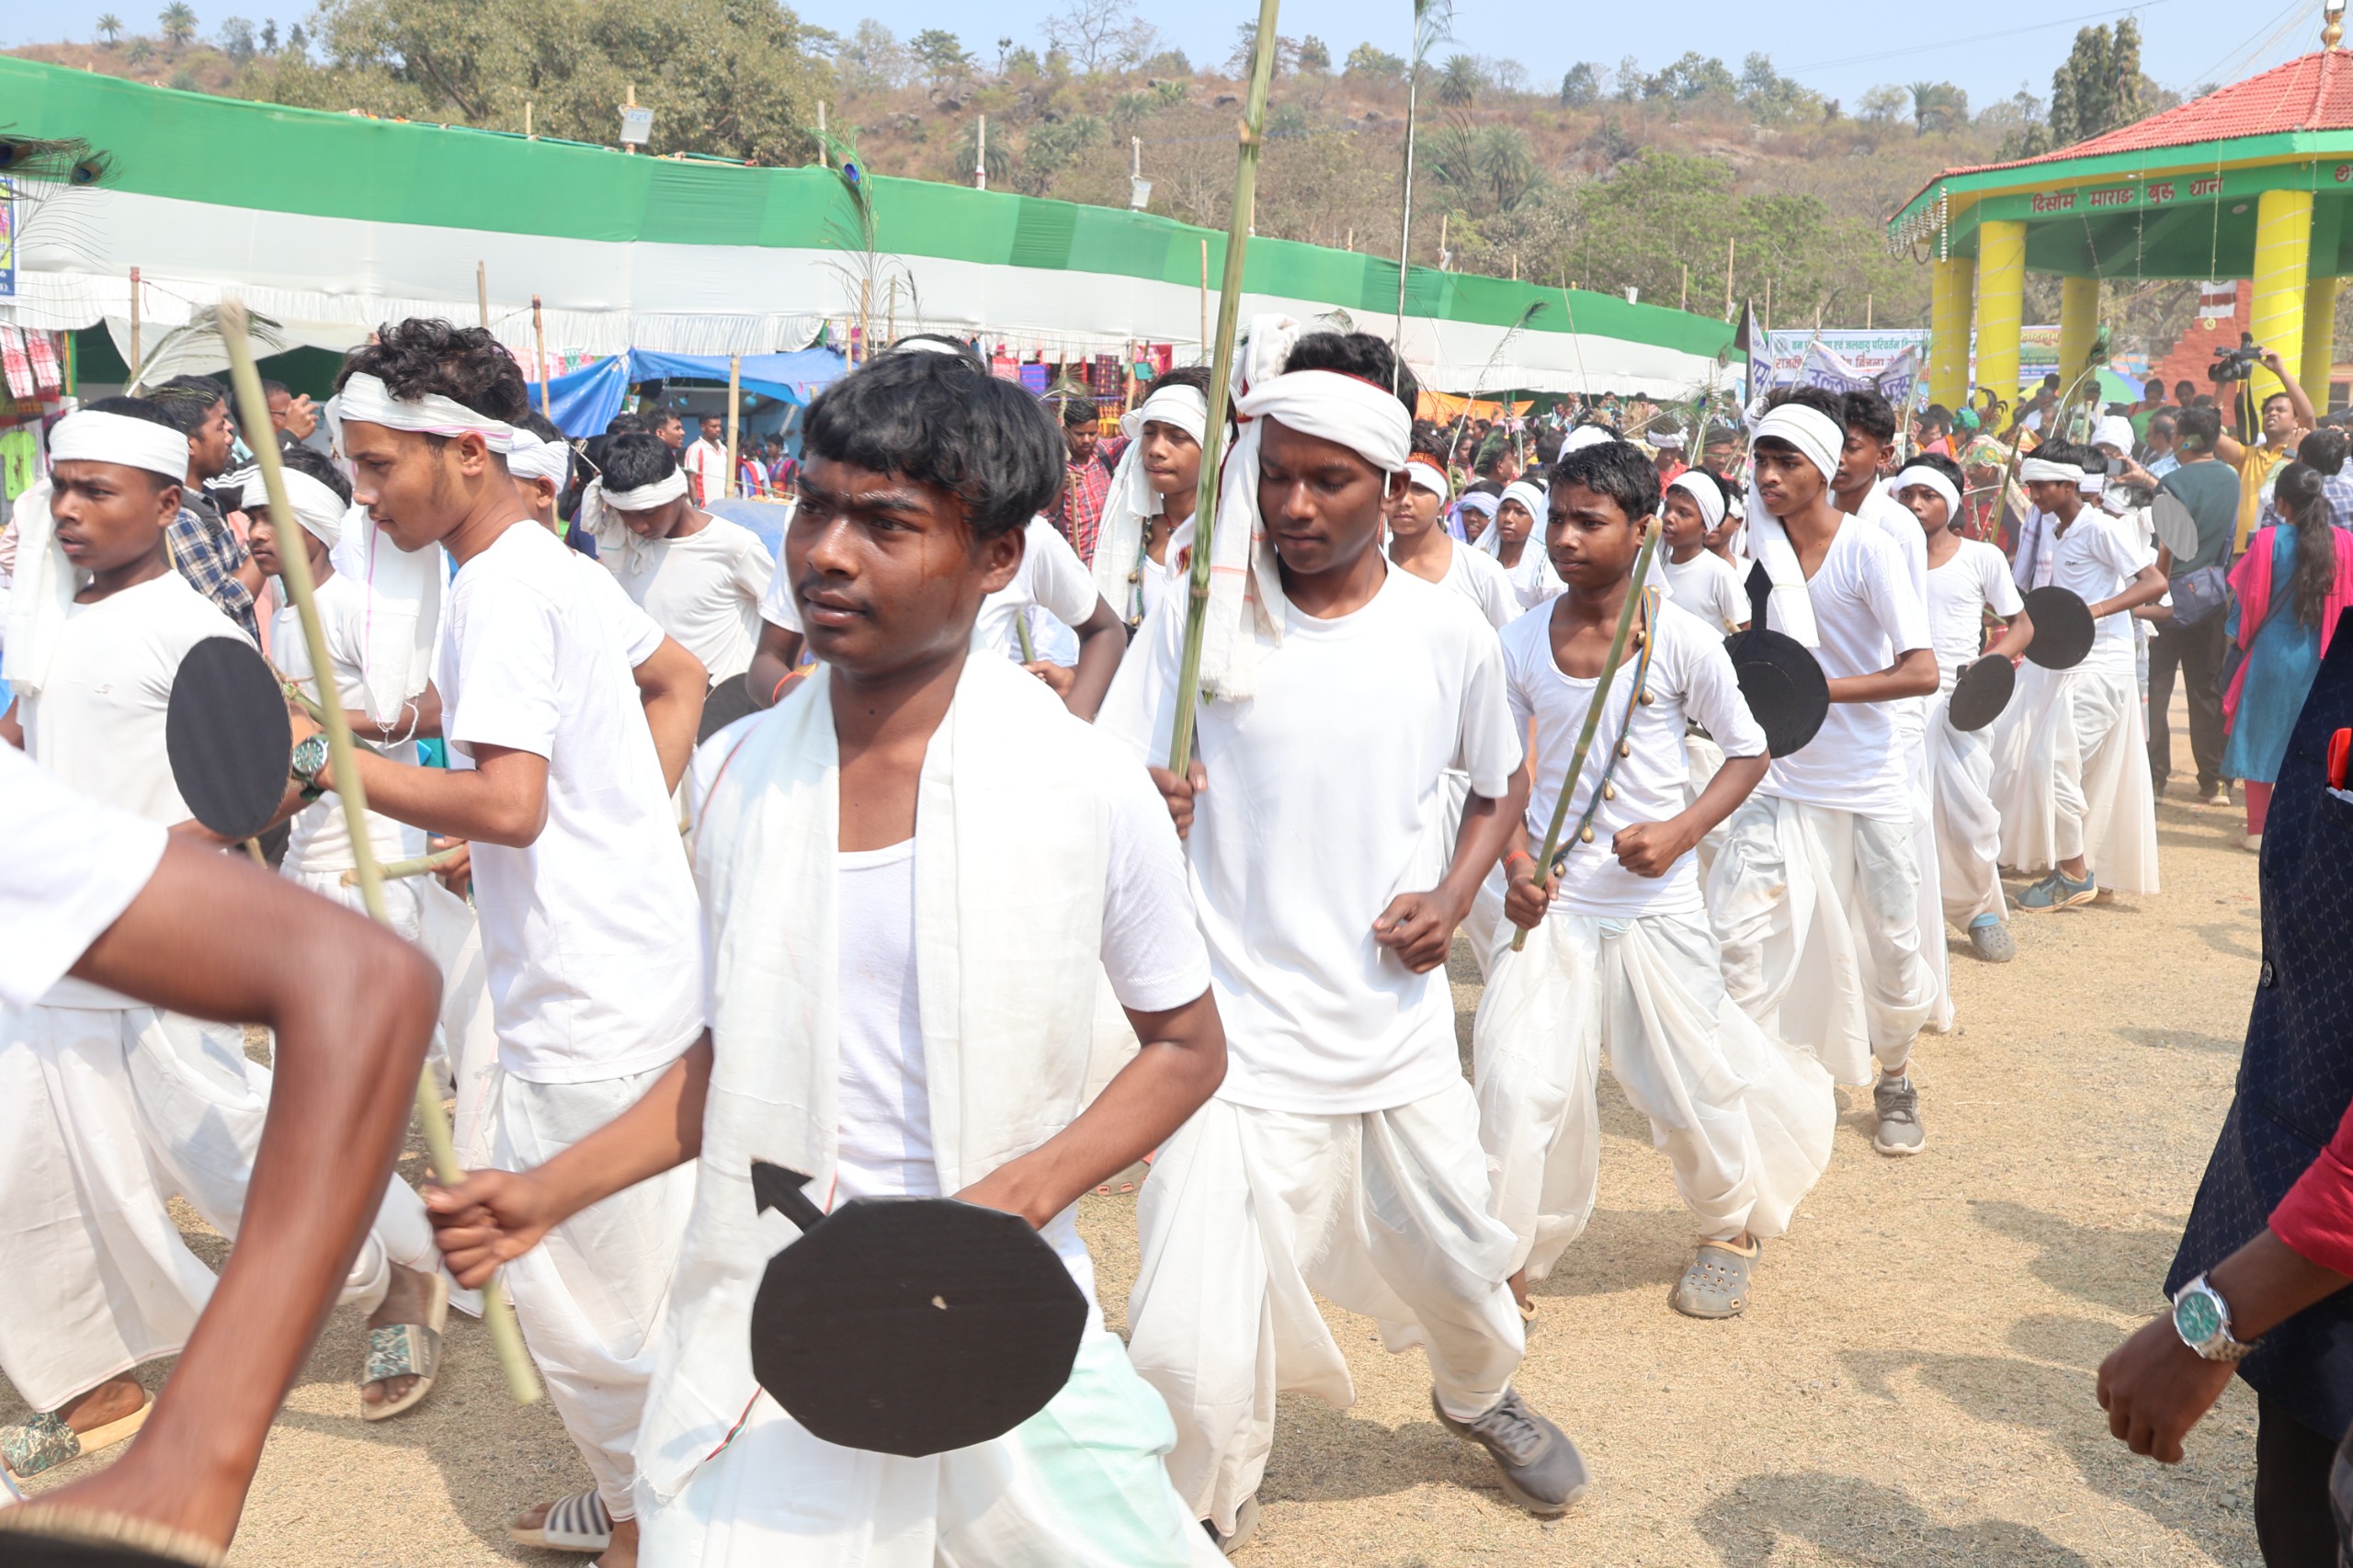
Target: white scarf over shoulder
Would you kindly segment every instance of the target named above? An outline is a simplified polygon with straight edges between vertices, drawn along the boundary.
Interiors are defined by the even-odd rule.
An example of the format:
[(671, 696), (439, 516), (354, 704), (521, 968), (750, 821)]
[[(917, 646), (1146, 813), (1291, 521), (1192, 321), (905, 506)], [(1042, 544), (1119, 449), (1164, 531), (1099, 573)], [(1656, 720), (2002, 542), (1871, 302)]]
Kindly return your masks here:
[[(811, 1196), (829, 1205), (838, 1161), (838, 764), (828, 669), (821, 665), (801, 694), (714, 744), (737, 743), (699, 812), (692, 850), (712, 959), (714, 1068), (704, 1113), (699, 1187), (675, 1278), (639, 1441), (639, 1472), (660, 1496), (674, 1496), (741, 1418), (757, 1390), (747, 1350), (751, 1306), (768, 1259), (798, 1234), (780, 1214), (756, 1210), (750, 1164), (761, 1159), (812, 1176)], [(941, 1191), (951, 1195), (1058, 1133), (1083, 1108), (1090, 1053), (1113, 789), (1133, 757), (1066, 712), (1047, 688), (1004, 659), (971, 657), (922, 764), (916, 805), (915, 949), (935, 1160)]]
[(1140, 620), (1142, 611), (1142, 573), (1150, 567), (1143, 554), (1148, 519), (1165, 512), (1164, 498), (1151, 487), (1142, 459), (1143, 426), (1153, 422), (1183, 430), (1199, 446), (1207, 431), (1207, 402), (1193, 387), (1178, 384), (1163, 388), (1121, 419), (1121, 426), (1130, 442), (1120, 458), (1106, 497), (1091, 569), (1100, 596), (1131, 626)]

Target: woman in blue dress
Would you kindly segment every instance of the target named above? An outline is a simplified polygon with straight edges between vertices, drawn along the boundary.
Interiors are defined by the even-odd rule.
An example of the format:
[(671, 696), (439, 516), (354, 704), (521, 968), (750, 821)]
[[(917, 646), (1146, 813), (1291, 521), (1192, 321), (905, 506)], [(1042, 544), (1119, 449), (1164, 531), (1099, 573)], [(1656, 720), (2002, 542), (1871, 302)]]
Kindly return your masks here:
[[(2239, 660), (2223, 693), (2228, 735), (2222, 773), (2244, 781), (2248, 849), (2258, 849), (2272, 788), (2290, 736), (2340, 614), (2353, 597), (2353, 536), (2332, 526), (2322, 487), (2322, 470), (2300, 460), (2280, 471), (2273, 500), (2280, 520), (2256, 530), (2229, 577), (2234, 598), (2226, 633)], [(2305, 438), (2323, 464), (2344, 460), (2345, 437), (2325, 430)]]

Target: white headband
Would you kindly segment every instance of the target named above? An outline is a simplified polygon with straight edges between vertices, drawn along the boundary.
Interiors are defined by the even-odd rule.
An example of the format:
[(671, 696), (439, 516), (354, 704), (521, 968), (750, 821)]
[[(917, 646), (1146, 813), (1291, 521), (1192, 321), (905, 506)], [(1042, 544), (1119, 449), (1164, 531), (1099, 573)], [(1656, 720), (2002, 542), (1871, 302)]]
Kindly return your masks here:
[[(290, 469), (281, 469), (281, 477), (289, 502), (301, 526), (332, 549), (339, 542), (348, 505), (325, 484), (308, 474)], [(249, 515), (263, 515), (267, 503), (267, 485), (258, 470), (247, 478), (242, 491), (243, 506)]]
[(1669, 491), (1679, 490), (1689, 495), (1699, 510), (1705, 528), (1711, 531), (1722, 522), (1726, 506), (1722, 487), (1698, 470), (1689, 470), (1680, 475), (1667, 486)]
[(437, 393), (415, 400), (396, 399), (380, 379), (365, 372), (347, 376), (339, 393), (341, 421), (370, 423), (392, 429), (445, 437), (476, 434), (482, 436), (490, 449), (504, 456), (510, 449), (514, 427)]
[(1589, 446), (1608, 443), (1615, 439), (1608, 430), (1597, 425), (1585, 425), (1573, 429), (1563, 440), (1560, 450), (1562, 456)]
[(1949, 479), (1935, 469), (1924, 466), (1909, 466), (1899, 472), (1890, 484), (1890, 494), (1900, 500), (1904, 490), (1916, 486), (1927, 488), (1943, 498), (1948, 506), (1948, 522), (1961, 515), (1961, 506), (1960, 494)]
[(1769, 410), (1756, 427), (1755, 439), (1777, 438), (1792, 447), (1819, 469), (1826, 481), (1835, 477), (1846, 434), (1837, 423), (1820, 411), (1800, 403), (1783, 403)]
[(1427, 461), (1409, 460), (1404, 469), (1412, 483), (1437, 495), (1443, 502), (1450, 498), (1451, 488), (1445, 473), (1434, 464)]
[(1506, 486), (1498, 499), (1498, 510), (1503, 501), (1515, 501), (1526, 508), (1537, 525), (1541, 526), (1546, 517), (1547, 503), (1545, 491), (1528, 481), (1518, 480)]
[(2130, 419), (2121, 415), (2109, 415), (2102, 418), (2094, 429), (2091, 439), (2093, 445), (2109, 445), (2118, 448), (2120, 455), (2129, 456), (2136, 443), (2136, 436)]
[(2086, 475), (2078, 465), (2052, 461), (2034, 457), (2027, 457), (2021, 462), (2018, 472), (2020, 483), (2063, 483), (2079, 486)]
[(1136, 409), (1121, 416), (1120, 428), (1131, 439), (1140, 437), (1146, 423), (1160, 423), (1186, 432), (1198, 445), (1204, 441), (1208, 417), (1207, 400), (1198, 389), (1177, 383), (1158, 390)]
[(163, 476), (175, 483), (185, 483), (190, 458), (188, 437), (176, 427), (113, 413), (82, 410), (66, 415), (50, 433), (51, 461), (79, 460), (106, 462), (139, 468)]
[(605, 505), (616, 510), (633, 513), (649, 511), (671, 500), (686, 495), (688, 492), (687, 475), (683, 470), (676, 469), (660, 480), (628, 491), (605, 490), (603, 498)]
[(1301, 433), (1329, 440), (1354, 450), (1382, 473), (1392, 473), (1405, 466), (1410, 450), (1411, 417), (1397, 395), (1353, 376), (1320, 369), (1284, 373), (1251, 389), (1234, 405), (1243, 420), (1270, 417)]
[(548, 441), (527, 429), (518, 427), (513, 430), (507, 455), (509, 475), (523, 479), (547, 479), (561, 492), (569, 482), (572, 452), (567, 442)]

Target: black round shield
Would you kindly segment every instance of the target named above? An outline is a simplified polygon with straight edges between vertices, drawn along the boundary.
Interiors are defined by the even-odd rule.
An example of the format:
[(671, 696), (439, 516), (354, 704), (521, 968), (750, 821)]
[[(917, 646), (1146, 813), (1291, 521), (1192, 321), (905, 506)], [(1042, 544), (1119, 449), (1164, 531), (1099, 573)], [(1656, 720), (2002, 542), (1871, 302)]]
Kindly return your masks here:
[(749, 688), (748, 675), (717, 682), (708, 691), (698, 731), (698, 744), (728, 724), (759, 710)]
[(2024, 597), (2024, 612), (2032, 623), (2034, 632), (2025, 656), (2047, 669), (2061, 670), (2074, 667), (2088, 654), (2094, 639), (2095, 625), (2086, 602), (2071, 591), (2054, 585), (2034, 589)]
[(2015, 669), (2008, 658), (2001, 656), (1983, 657), (1963, 668), (1957, 678), (1948, 709), (1948, 721), (1955, 730), (1965, 733), (1982, 730), (1995, 721), (2006, 708), (2015, 689)]
[(0, 1568), (188, 1568), (203, 1560), (192, 1554), (179, 1555), (141, 1543), (160, 1539), (163, 1533), (143, 1522), (108, 1515), (66, 1512), (36, 1505), (8, 1511), (21, 1516), (0, 1528)]
[(289, 781), (291, 730), (285, 699), (276, 676), (259, 653), (240, 639), (220, 636), (197, 642), (184, 656), (176, 674), (167, 709), (166, 746), (175, 784), (194, 817), (208, 829), (233, 841), (259, 834), (275, 813)]
[(761, 1386), (813, 1435), (838, 1445), (914, 1458), (961, 1448), (1000, 1437), (1042, 1409), (1069, 1380), (1086, 1321), (1087, 1301), (1053, 1249), (1019, 1216), (949, 1199), (851, 1199), (770, 1259), (754, 1304), (750, 1336), (753, 1369)]
[(1733, 661), (1743, 697), (1766, 734), (1771, 756), (1789, 756), (1810, 743), (1820, 730), (1828, 713), (1827, 681), (1813, 655), (1792, 637), (1754, 623), (1750, 629), (1726, 638), (1726, 649)]

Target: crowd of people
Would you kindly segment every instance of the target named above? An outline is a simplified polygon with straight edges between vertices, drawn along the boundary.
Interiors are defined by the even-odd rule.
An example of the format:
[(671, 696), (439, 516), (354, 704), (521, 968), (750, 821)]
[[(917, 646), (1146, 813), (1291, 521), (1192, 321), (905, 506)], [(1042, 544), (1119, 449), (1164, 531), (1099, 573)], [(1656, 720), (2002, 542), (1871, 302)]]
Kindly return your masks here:
[[(53, 1496), (225, 1542), (267, 1426), (248, 1395), (205, 1448), (188, 1412), (226, 1363), (281, 1392), (301, 1358), (210, 1335), (251, 1245), (282, 1273), (284, 1334), (305, 1338), (336, 1299), (369, 1312), (360, 1414), (391, 1420), (431, 1395), (449, 1312), (504, 1289), (592, 1485), (518, 1512), (515, 1540), (624, 1563), (1215, 1562), (1250, 1539), (1283, 1392), (1355, 1398), (1318, 1298), (1375, 1320), (1388, 1349), (1427, 1358), (1435, 1419), (1487, 1455), (1515, 1505), (1557, 1517), (1594, 1483), (1575, 1440), (1513, 1386), (1553, 1270), (1595, 1209), (1602, 1056), (1665, 1156), (1694, 1238), (1668, 1308), (1703, 1321), (1739, 1317), (1833, 1153), (1841, 1085), (1870, 1091), (1871, 1150), (1893, 1160), (1932, 1149), (1915, 1062), (1953, 1022), (1947, 926), (1984, 963), (2017, 960), (2009, 919), (2154, 892), (2172, 680), (2188, 686), (2200, 798), (2241, 783), (2251, 835), (2353, 574), (2341, 433), (2289, 392), (2242, 443), (2210, 405), (2076, 418), (2044, 403), (1999, 440), (1934, 407), (1910, 421), (1875, 392), (1792, 388), (1743, 408), (1598, 396), (1528, 419), (1421, 421), (1415, 379), (1382, 340), (1258, 318), (1239, 355), (1230, 425), (1212, 443), (1206, 369), (1164, 373), (1106, 439), (1091, 402), (1051, 408), (949, 337), (909, 338), (819, 394), (802, 425), (781, 550), (708, 507), (730, 481), (715, 422), (633, 415), (578, 444), (532, 412), (517, 362), (485, 332), (420, 318), (387, 324), (341, 371), (324, 458), (301, 443), (307, 400), (243, 432), (206, 378), (88, 403), (55, 427), (51, 478), (15, 512), (0, 790), (53, 832), (0, 890), (0, 1069), (10, 1131), (0, 1369), (38, 1414), (0, 1434), (8, 1475), (35, 1477), (140, 1433), (139, 1493), (100, 1473)], [(753, 1192), (759, 1164), (807, 1174), (817, 1202), (952, 1196), (1028, 1220), (1086, 1295), (1086, 1324), (1063, 1392), (1002, 1437), (921, 1459), (829, 1444), (761, 1388), (746, 1348), (761, 1271), (797, 1230)], [(294, 550), (310, 564), (357, 780), (298, 712), (276, 845), (247, 846), (318, 903), (359, 908), (355, 834), (395, 869), (389, 923), (415, 960), (354, 1062), (318, 1050), (319, 1017), (257, 983), (195, 991), (141, 958), (202, 939), (133, 918), (160, 892), (285, 909), (188, 809), (165, 743), (178, 661), (211, 637), (262, 644), (284, 677), (325, 685), (272, 583)], [(2207, 1370), (2240, 1348), (2224, 1305), (2219, 1341), (2179, 1335), (2103, 1382), (2120, 1437), (2173, 1459)], [(426, 1061), (456, 1103), (465, 1180), (419, 1194), (388, 1170), (402, 1072)], [(1103, 1320), (1074, 1206), (1143, 1166), (1125, 1339)], [(1824, 688), (1813, 710), (1746, 683), (1745, 661), (1784, 644)], [(1485, 977), (1465, 1073), (1444, 965), (1461, 939)], [(239, 1242), (217, 1283), (171, 1221), (175, 1195)], [(2029, 595), (2089, 621), (2086, 650), (2040, 664)], [(239, 440), (281, 448), (290, 519), (237, 462)], [(334, 910), (323, 965), (381, 960), (383, 941)], [(349, 1124), (355, 1141), (301, 1168), (290, 1117)], [(2333, 1257), (2302, 1254), (2266, 1301), (2313, 1299)], [(2326, 1515), (2326, 1496), (2274, 1487), (2278, 1517)], [(247, 1059), (242, 1024), (277, 1027), (274, 1067)], [(178, 1352), (182, 1367), (152, 1401), (135, 1369)], [(1203, 543), (1202, 461), (1225, 446)], [(2185, 1286), (2220, 1300), (2251, 1264)], [(297, 1167), (314, 1211), (288, 1218)]]

